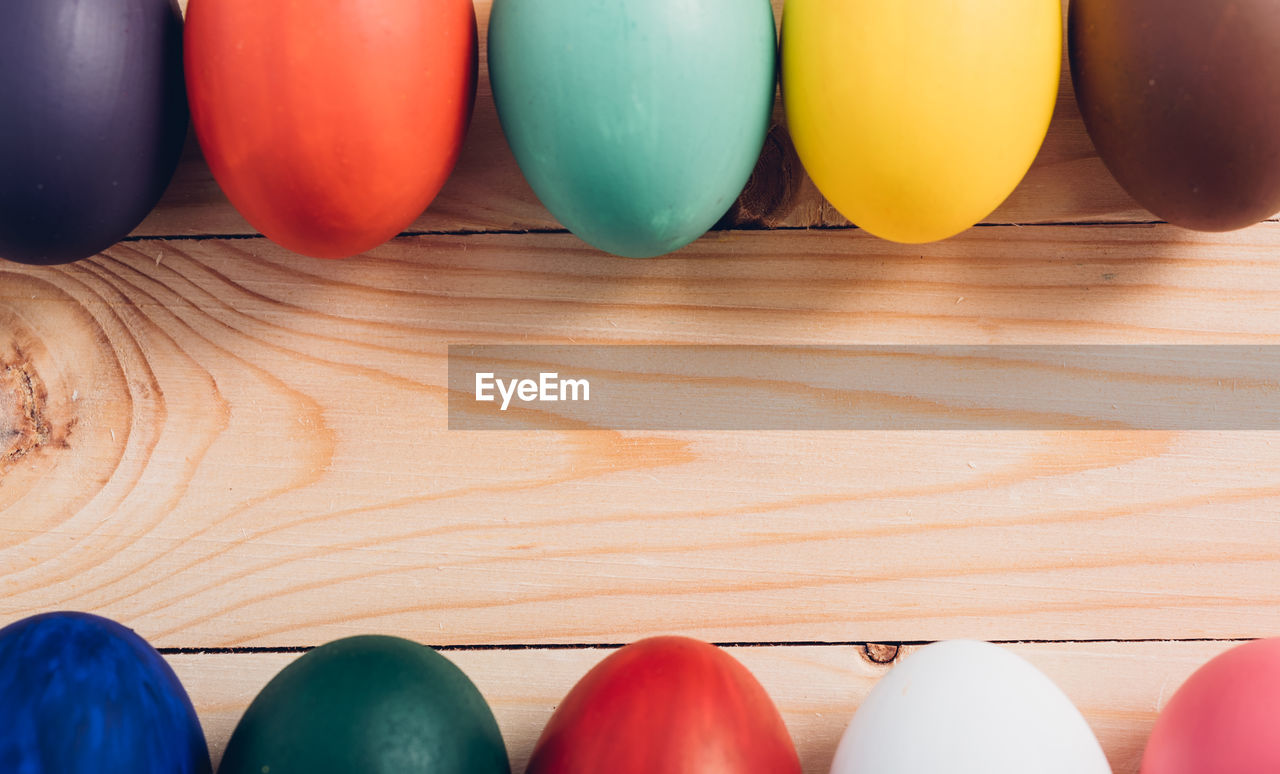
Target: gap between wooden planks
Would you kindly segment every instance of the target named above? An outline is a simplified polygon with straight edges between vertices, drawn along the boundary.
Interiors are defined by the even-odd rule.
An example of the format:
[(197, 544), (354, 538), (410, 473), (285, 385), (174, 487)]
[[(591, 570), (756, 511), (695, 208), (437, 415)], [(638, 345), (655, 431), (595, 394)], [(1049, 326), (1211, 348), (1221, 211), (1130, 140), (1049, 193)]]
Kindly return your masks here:
[(379, 630), (444, 644), (618, 642), (671, 630), (728, 642), (1197, 638), (1238, 638), (1280, 633), (1280, 455), (1272, 433), (451, 433), (445, 430), (445, 345), (450, 342), (943, 343), (1275, 343), (1280, 326), (1280, 224), (1267, 224), (1234, 235), (1193, 235), (1164, 226), (981, 228), (943, 245), (899, 248), (854, 231), (722, 233), (671, 259), (644, 262), (603, 259), (567, 235), (404, 238), (351, 262), (320, 262), (292, 256), (261, 239), (135, 242), (61, 269), (0, 268), (0, 365), (10, 377), (0, 417), (9, 448), (0, 467), (0, 618), (74, 606), (119, 618), (164, 647), (312, 646), (338, 636)]
[[(474, 119), (455, 173), (433, 205), (408, 230), (413, 233), (560, 230), (562, 226), (547, 212), (525, 182), (503, 136), (494, 106), (485, 53), (490, 0), (475, 2), (481, 41), (480, 70)], [(986, 219), (990, 223), (1047, 223), (1149, 222), (1157, 220), (1131, 200), (1113, 179), (1094, 151), (1076, 104), (1064, 52), (1062, 79), (1054, 122), (1036, 163), (1009, 200)], [(825, 201), (802, 168), (787, 133), (780, 103), (775, 109), (774, 124), (750, 184), (722, 222), (722, 227), (755, 228), (848, 226), (848, 221)], [(224, 235), (253, 234), (255, 230), (236, 213), (215, 184), (194, 142), (190, 142), (175, 180), (159, 207), (135, 232), (139, 236)], [(775, 17), (780, 20), (783, 0), (774, 0)]]
[[(1011, 646), (1054, 680), (1081, 709), (1102, 744), (1116, 774), (1137, 774), (1145, 741), (1159, 709), (1192, 671), (1236, 642), (1163, 642), (1159, 643), (1031, 644)], [(761, 681), (781, 710), (796, 743), (806, 774), (826, 774), (843, 730), (861, 700), (890, 666), (870, 662), (861, 646), (774, 646), (730, 649)], [(447, 653), (477, 684), (495, 711), (513, 762), (513, 772), (521, 772), (537, 738), (557, 703), (580, 677), (609, 651), (597, 650), (532, 650), (514, 651), (467, 651)], [(196, 703), (216, 761), (244, 709), (265, 683), (298, 655), (294, 654), (256, 654), (248, 655), (177, 655), (168, 657)], [(914, 648), (902, 648), (902, 656)]]

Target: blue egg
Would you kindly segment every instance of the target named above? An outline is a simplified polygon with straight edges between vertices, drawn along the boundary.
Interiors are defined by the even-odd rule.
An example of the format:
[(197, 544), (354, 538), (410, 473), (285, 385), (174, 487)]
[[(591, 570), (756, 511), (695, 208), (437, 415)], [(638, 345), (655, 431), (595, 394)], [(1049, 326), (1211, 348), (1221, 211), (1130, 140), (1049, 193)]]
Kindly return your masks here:
[(209, 774), (211, 766), (207, 747), (195, 710), (176, 675), (156, 650), (132, 631), (108, 619), (81, 613), (53, 613), (26, 618), (0, 630), (0, 772), (7, 774)]

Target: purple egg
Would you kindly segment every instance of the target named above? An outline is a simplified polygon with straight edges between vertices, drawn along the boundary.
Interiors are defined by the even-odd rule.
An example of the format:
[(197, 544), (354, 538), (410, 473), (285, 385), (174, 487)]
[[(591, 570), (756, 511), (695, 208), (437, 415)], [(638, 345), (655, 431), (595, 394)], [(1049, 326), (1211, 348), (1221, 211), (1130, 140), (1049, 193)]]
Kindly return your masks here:
[(173, 0), (5, 0), (0, 3), (0, 258), (31, 264), (61, 264), (94, 255), (128, 235), (154, 207), (174, 174), (188, 126), (182, 63), (182, 18)]

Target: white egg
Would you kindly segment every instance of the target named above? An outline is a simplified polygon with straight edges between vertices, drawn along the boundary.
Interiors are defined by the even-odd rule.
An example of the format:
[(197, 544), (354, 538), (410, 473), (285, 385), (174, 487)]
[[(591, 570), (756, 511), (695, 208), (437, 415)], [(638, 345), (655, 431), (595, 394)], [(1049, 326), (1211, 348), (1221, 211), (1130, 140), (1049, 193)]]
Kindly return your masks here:
[(926, 646), (904, 660), (879, 682), (857, 711), (837, 750), (831, 774), (1110, 774), (1111, 769), (1094, 734), (1080, 712), (1052, 681), (1022, 658), (991, 644), (968, 641), (949, 641)]

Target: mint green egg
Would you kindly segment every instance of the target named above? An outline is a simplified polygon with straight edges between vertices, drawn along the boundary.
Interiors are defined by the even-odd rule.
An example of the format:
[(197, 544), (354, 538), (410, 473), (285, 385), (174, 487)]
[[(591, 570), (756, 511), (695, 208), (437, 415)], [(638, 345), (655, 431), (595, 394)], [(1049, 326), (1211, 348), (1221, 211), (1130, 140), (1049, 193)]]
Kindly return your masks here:
[(700, 237), (722, 217), (743, 189), (756, 163), (768, 130), (775, 95), (777, 43), (770, 0), (493, 0), (488, 41), (490, 77), (503, 130), (524, 175), (543, 204), (566, 227), (596, 248), (627, 257), (651, 257), (675, 251)]

